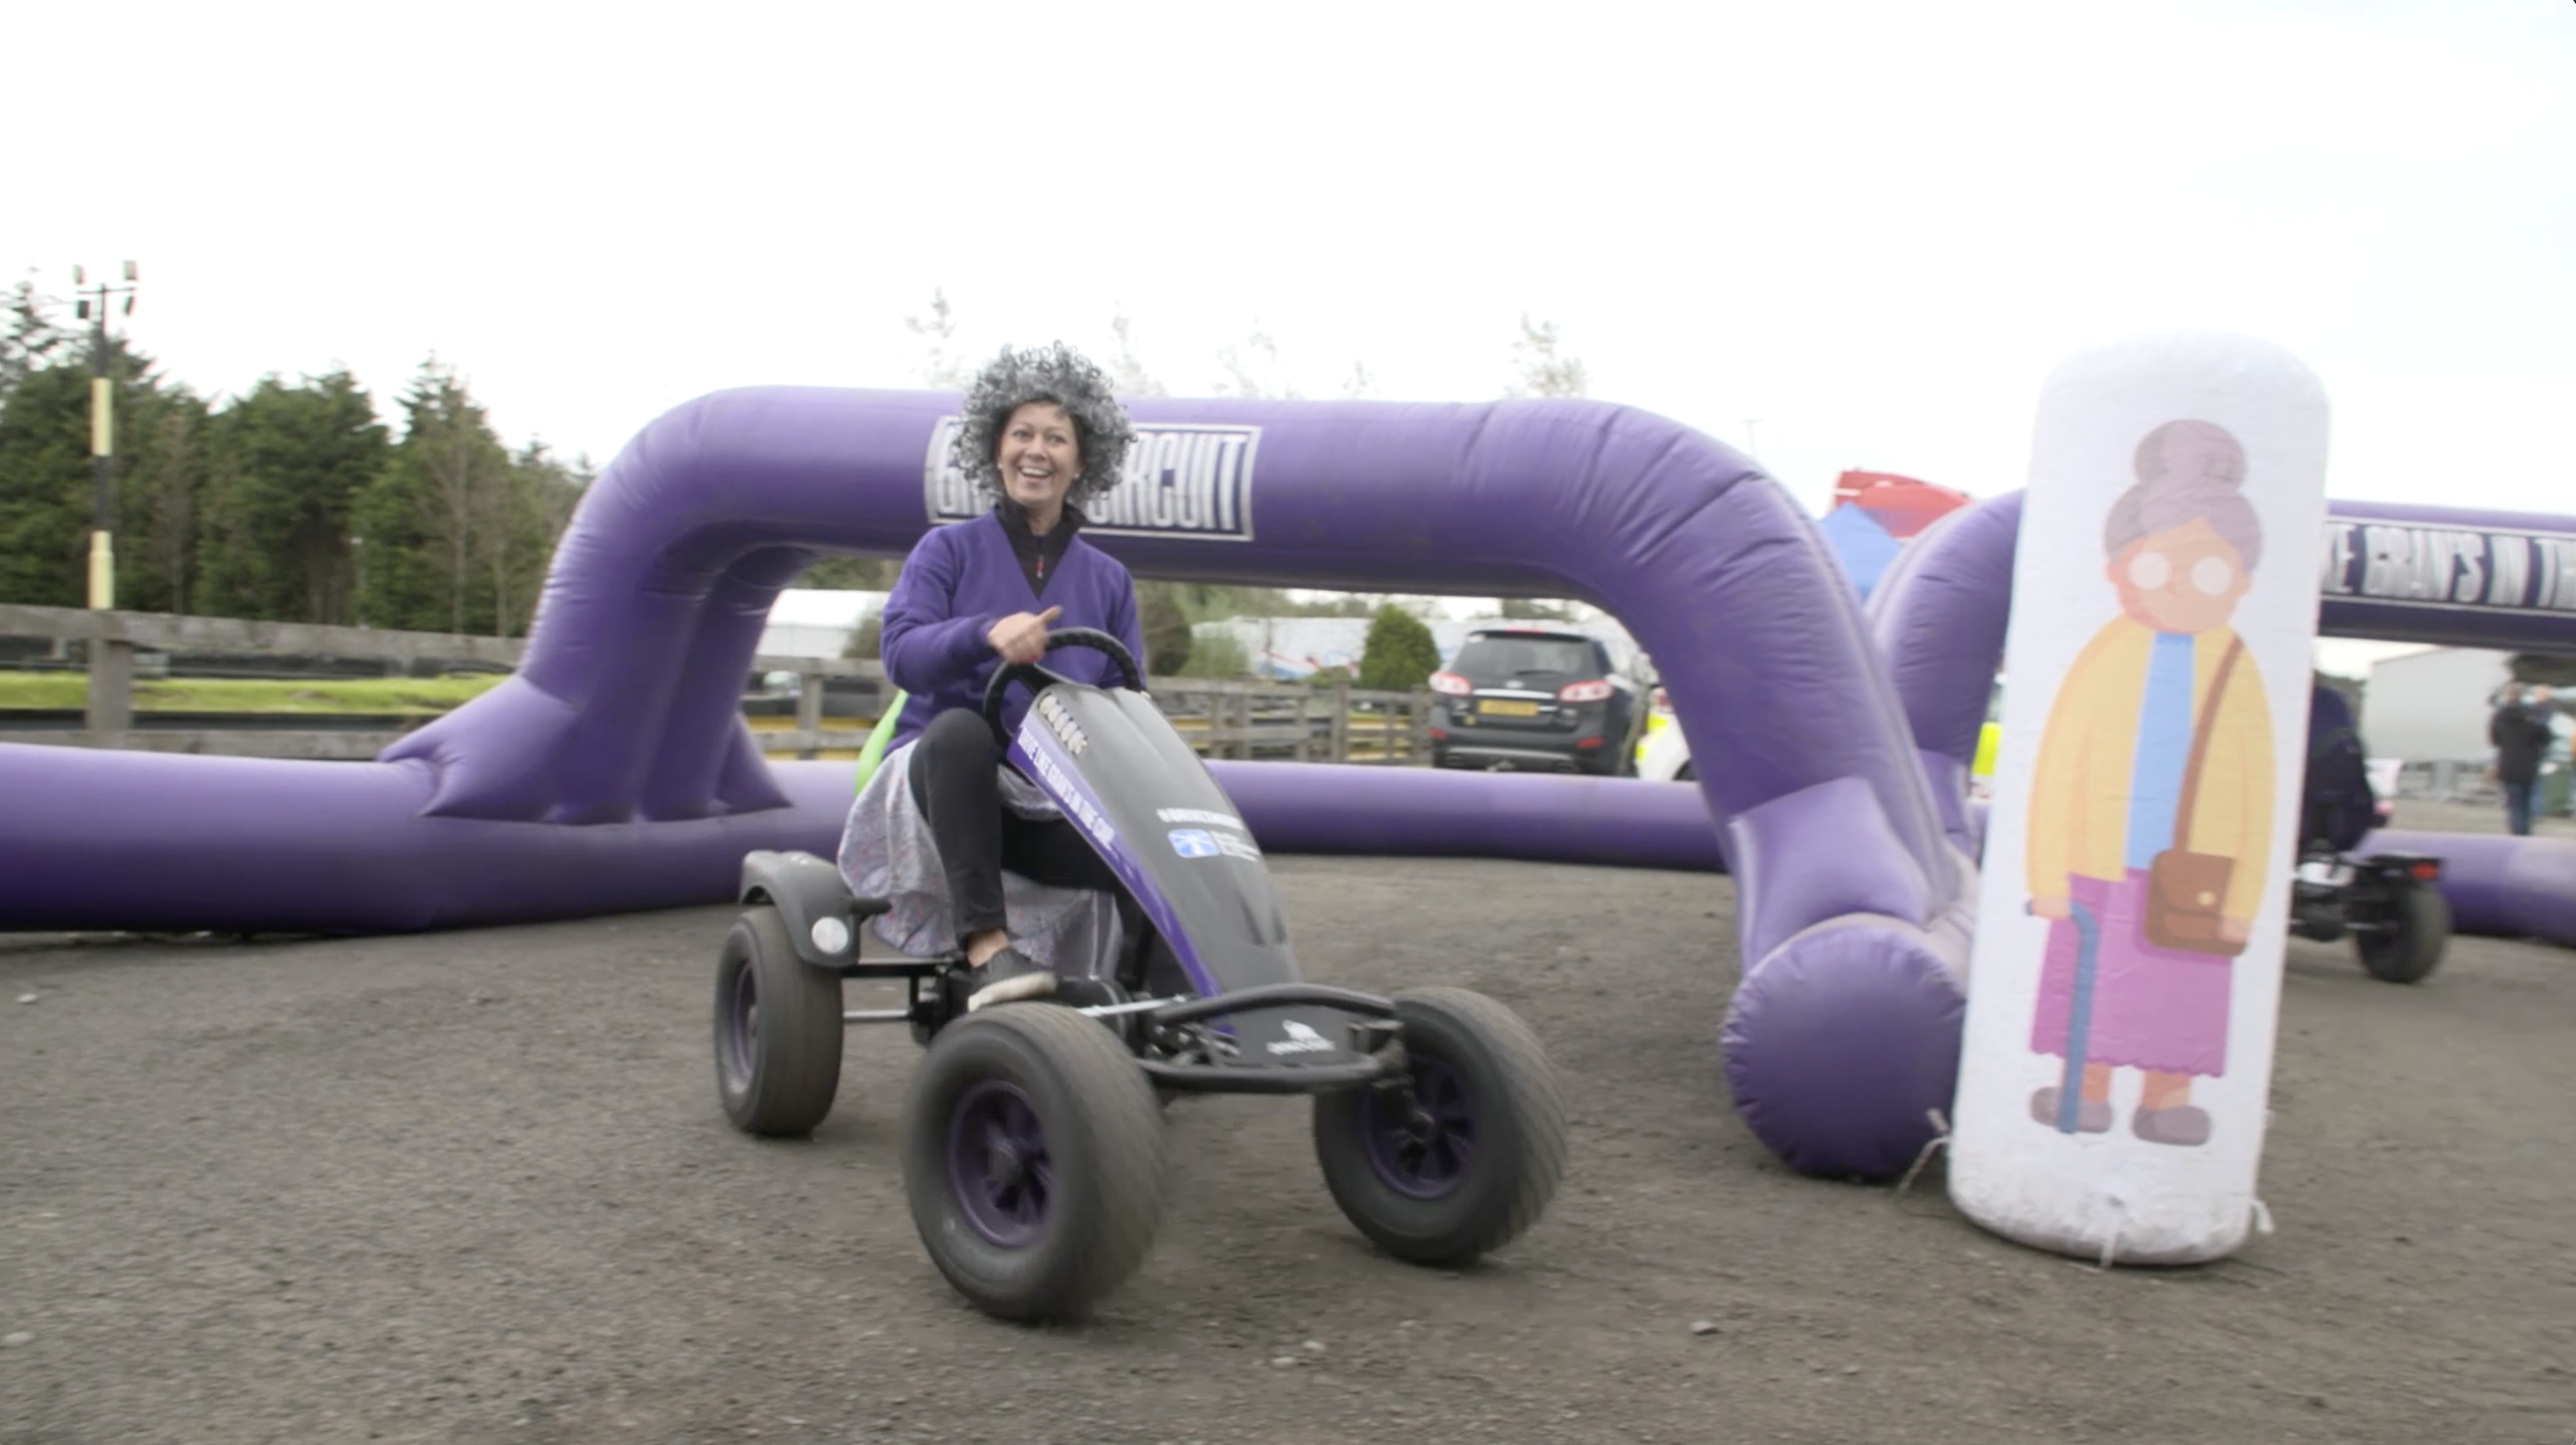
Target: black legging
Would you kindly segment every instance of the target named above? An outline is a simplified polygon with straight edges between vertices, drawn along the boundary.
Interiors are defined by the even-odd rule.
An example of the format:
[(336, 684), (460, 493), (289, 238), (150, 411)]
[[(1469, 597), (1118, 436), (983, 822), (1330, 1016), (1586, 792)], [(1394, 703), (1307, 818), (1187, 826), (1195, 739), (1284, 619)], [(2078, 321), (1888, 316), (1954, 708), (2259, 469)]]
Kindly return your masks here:
[(1129, 939), (1135, 938), (1142, 917), (1111, 869), (1070, 822), (1062, 818), (1028, 819), (1013, 813), (1002, 801), (997, 771), (1005, 754), (981, 716), (971, 709), (954, 709), (938, 714), (911, 747), (908, 778), (915, 802), (927, 821), (945, 874), (960, 944), (979, 933), (1007, 928), (1001, 873), (1005, 869), (1041, 885), (1106, 891), (1116, 899)]

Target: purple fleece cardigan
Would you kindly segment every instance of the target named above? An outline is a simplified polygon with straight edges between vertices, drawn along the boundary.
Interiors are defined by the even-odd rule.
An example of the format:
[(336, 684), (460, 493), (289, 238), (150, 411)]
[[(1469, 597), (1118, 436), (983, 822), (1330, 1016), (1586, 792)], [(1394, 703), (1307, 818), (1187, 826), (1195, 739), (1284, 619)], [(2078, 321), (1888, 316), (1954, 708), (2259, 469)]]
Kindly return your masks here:
[[(939, 713), (953, 708), (980, 709), (986, 683), (999, 661), (986, 636), (1005, 615), (1062, 607), (1050, 630), (1090, 626), (1122, 639), (1141, 669), (1146, 658), (1131, 577), (1122, 564), (1075, 535), (1050, 570), (1042, 592), (1034, 591), (998, 515), (990, 511), (975, 521), (935, 528), (910, 552), (887, 603), (880, 638), (880, 654), (890, 680), (910, 694), (888, 749), (910, 742)], [(1110, 686), (1123, 682), (1115, 661), (1091, 647), (1068, 647), (1049, 654), (1043, 665), (1069, 678)], [(1005, 724), (1014, 731), (1031, 698), (1027, 690), (1014, 686), (1005, 702)]]

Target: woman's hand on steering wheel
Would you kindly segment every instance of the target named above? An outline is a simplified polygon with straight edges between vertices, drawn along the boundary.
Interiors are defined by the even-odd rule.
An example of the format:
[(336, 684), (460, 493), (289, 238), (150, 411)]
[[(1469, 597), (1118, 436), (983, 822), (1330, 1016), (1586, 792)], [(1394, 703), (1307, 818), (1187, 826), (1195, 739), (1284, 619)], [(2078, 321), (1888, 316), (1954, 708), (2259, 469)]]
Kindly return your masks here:
[[(1004, 700), (1008, 689), (1015, 681), (1034, 692), (1051, 683), (1067, 681), (1034, 662), (1005, 661), (994, 668), (987, 681), (980, 712), (999, 745), (1007, 749), (1013, 741), (1003, 724)], [(1067, 647), (1082, 647), (1101, 652), (1115, 664), (1122, 686), (1142, 694), (1146, 679), (1122, 640), (1109, 633), (1088, 627), (1071, 627), (1046, 635), (1040, 646), (1041, 654)]]
[(1016, 613), (1001, 619), (988, 631), (987, 642), (1006, 664), (1035, 663), (1047, 653), (1047, 625), (1061, 614), (1061, 606), (1055, 606), (1040, 614)]

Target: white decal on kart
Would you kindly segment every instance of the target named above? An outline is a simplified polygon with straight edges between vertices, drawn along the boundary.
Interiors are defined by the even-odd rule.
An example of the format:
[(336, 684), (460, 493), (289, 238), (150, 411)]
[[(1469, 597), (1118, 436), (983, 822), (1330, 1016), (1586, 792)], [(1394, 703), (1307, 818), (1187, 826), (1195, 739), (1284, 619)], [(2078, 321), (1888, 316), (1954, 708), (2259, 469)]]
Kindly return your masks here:
[(1284, 1040), (1274, 1041), (1266, 1046), (1273, 1055), (1330, 1051), (1334, 1046), (1313, 1028), (1295, 1019), (1283, 1023), (1282, 1030), (1287, 1036)]

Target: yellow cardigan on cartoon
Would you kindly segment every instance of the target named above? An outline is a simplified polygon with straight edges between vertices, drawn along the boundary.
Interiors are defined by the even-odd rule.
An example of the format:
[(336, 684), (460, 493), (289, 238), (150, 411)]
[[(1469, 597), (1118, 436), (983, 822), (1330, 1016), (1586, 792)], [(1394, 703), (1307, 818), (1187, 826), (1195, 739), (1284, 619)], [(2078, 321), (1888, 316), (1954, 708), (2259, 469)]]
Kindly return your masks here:
[[(2129, 802), (2138, 724), (2156, 632), (2122, 615), (2097, 632), (2072, 665), (2057, 694), (2038, 752), (2027, 843), (2028, 878), (2033, 896), (2065, 896), (2070, 873), (2115, 883), (2125, 876)], [(2268, 703), (2250, 650), (2236, 658), (2215, 718), (2188, 834), (2190, 849), (2236, 860), (2221, 912), (2230, 919), (2252, 920), (2264, 899), (2273, 810), (2273, 757)], [(2196, 725), (2222, 659), (2237, 634), (2222, 626), (2195, 636), (2192, 716)]]

